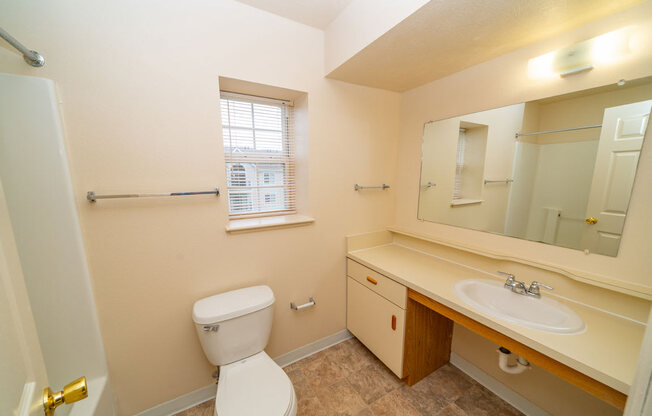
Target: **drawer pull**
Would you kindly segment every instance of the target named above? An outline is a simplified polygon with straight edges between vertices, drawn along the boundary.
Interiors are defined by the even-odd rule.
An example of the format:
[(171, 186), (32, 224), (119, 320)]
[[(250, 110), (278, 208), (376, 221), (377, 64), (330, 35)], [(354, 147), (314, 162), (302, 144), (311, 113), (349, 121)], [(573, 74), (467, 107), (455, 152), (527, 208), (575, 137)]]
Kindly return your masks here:
[(396, 330), (396, 321), (397, 319), (395, 315), (392, 315), (391, 325), (392, 329), (392, 330)]
[(366, 280), (375, 285), (377, 285), (377, 281), (369, 276), (368, 277), (367, 275)]

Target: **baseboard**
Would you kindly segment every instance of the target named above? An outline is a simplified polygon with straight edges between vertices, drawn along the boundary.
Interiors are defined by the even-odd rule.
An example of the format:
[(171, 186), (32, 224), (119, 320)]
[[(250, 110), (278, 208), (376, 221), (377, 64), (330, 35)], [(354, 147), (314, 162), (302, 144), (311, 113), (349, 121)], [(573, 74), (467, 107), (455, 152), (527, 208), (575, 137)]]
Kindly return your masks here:
[(497, 380), (486, 373), (474, 365), (465, 360), (453, 352), (451, 352), (450, 363), (465, 373), (492, 392), (527, 416), (551, 416), (545, 411)]
[[(197, 390), (151, 408), (139, 413), (134, 416), (170, 416), (206, 401), (214, 398), (216, 394), (216, 384), (211, 384)], [(348, 339), (352, 338), (352, 334), (345, 329), (277, 357), (274, 360), (279, 366), (284, 367), (304, 358)]]
[(158, 405), (139, 413), (134, 416), (170, 416), (187, 409), (214, 398), (216, 394), (216, 384), (211, 384), (197, 390)]
[(347, 330), (345, 329), (301, 347), (273, 359), (279, 366), (284, 367), (302, 359), (353, 337), (353, 335)]

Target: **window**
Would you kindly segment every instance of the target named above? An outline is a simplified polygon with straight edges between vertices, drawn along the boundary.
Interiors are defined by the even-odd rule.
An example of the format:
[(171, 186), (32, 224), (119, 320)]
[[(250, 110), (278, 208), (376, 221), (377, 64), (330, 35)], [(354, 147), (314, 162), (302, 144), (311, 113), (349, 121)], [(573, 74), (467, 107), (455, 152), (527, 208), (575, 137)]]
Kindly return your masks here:
[(291, 104), (286, 101), (221, 92), (221, 109), (230, 217), (235, 218), (268, 215), (282, 215), (295, 213), (295, 168), (293, 148), (293, 117)]
[(460, 126), (457, 145), (456, 168), (451, 206), (459, 206), (469, 204), (482, 203), (483, 184), (486, 149), (488, 134), (488, 126), (465, 121), (461, 121)]
[(459, 132), (457, 147), (456, 166), (456, 173), (454, 183), (453, 196), (453, 200), (462, 199), (462, 187), (464, 164), (465, 143), (466, 135), (466, 129), (460, 127)]

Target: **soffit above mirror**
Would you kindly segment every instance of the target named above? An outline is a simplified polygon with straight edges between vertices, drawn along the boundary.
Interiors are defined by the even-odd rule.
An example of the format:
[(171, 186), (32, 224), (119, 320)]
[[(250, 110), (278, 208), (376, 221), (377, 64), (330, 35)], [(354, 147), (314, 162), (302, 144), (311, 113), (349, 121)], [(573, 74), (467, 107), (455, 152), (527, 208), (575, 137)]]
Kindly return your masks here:
[(435, 80), (533, 43), (553, 36), (641, 3), (641, 0), (583, 0), (570, 2), (562, 0), (529, 0), (525, 1), (503, 0), (488, 1), (474, 0), (458, 0), (454, 1), (431, 1), (425, 5), (328, 74), (326, 77), (352, 83), (401, 92)]

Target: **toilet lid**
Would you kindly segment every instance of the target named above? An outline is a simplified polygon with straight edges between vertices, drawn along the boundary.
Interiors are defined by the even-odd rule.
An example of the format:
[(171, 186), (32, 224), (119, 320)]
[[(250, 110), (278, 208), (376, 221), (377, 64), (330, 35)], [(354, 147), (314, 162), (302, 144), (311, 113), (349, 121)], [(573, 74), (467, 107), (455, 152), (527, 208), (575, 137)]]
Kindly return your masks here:
[(291, 382), (283, 370), (265, 353), (261, 352), (249, 358), (221, 367), (216, 399), (215, 408), (218, 416), (284, 416), (292, 402), (292, 386)]

